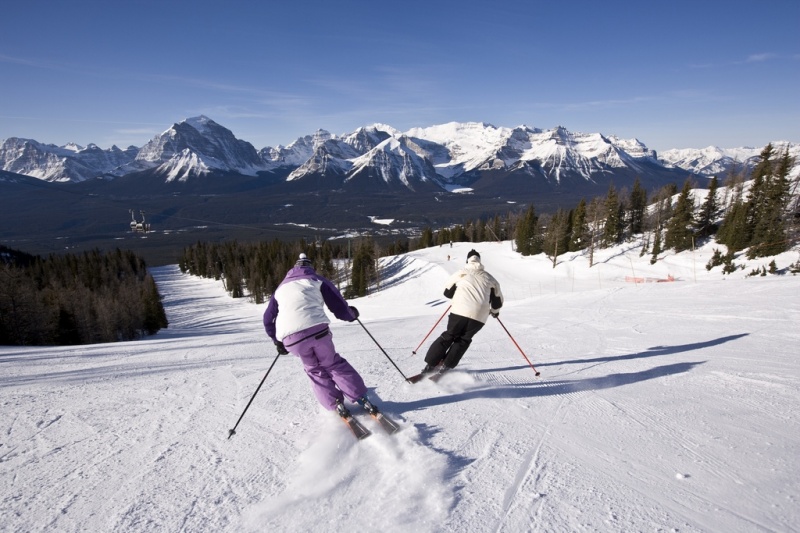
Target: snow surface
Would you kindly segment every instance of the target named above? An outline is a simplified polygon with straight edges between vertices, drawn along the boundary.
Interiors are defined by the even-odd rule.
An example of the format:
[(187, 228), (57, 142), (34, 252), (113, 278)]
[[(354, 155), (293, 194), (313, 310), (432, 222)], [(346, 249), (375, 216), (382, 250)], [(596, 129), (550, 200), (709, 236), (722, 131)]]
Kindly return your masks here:
[[(746, 269), (729, 276), (704, 269), (714, 247), (665, 257), (652, 267), (633, 244), (598, 252), (591, 270), (584, 254), (563, 256), (555, 270), (545, 257), (521, 257), (505, 242), (436, 247), (386, 259), (380, 291), (350, 302), (360, 309), (362, 324), (335, 322), (332, 327), (337, 348), (363, 375), (375, 400), (404, 426), (398, 435), (386, 436), (368, 416), (363, 421), (375, 433), (357, 443), (336, 416), (319, 408), (297, 358), (281, 356), (230, 441), (227, 436), (276, 355), (260, 324), (264, 306), (227, 298), (219, 282), (182, 275), (175, 266), (154, 269), (171, 327), (144, 341), (74, 347), (0, 347), (0, 531), (233, 531), (581, 532), (586, 531), (797, 531), (800, 527), (800, 364), (797, 347), (800, 342), (800, 276), (745, 277), (767, 260), (748, 262)], [(426, 348), (443, 327), (443, 320), (416, 354), (412, 353), (448, 307), (440, 287), (449, 273), (458, 269), (472, 246), (479, 250), (487, 268), (501, 283), (507, 300), (499, 318), (542, 375), (538, 379), (500, 324), (490, 318), (458, 368), (438, 383), (407, 384), (369, 336), (370, 332), (407, 376), (419, 371)], [(799, 259), (797, 251), (776, 257), (780, 269)], [(657, 280), (672, 275), (677, 282), (629, 283), (625, 277)]]

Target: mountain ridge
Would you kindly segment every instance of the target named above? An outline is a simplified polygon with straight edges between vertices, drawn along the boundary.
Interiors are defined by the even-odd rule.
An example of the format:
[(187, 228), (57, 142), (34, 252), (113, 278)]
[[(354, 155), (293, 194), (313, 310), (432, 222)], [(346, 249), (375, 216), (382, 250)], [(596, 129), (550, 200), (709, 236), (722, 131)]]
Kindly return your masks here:
[[(347, 182), (351, 171), (363, 175), (366, 167), (376, 163), (375, 176), (404, 176), (413, 169), (422, 180), (437, 184), (446, 191), (467, 186), (484, 171), (520, 172), (558, 183), (563, 179), (578, 176), (590, 182), (597, 176), (626, 170), (641, 174), (678, 170), (702, 177), (721, 174), (736, 166), (747, 168), (762, 149), (748, 148), (723, 149), (714, 146), (701, 149), (672, 149), (658, 154), (637, 139), (625, 139), (600, 133), (571, 132), (562, 126), (547, 130), (523, 125), (511, 128), (479, 122), (453, 122), (426, 127), (415, 127), (403, 133), (383, 123), (361, 127), (348, 134), (336, 135), (320, 129), (285, 146), (256, 148), (206, 116), (200, 115), (176, 123), (140, 148), (132, 146), (124, 150), (114, 147), (104, 150), (92, 144), (84, 148), (73, 143), (60, 147), (33, 140), (13, 137), (0, 142), (0, 169), (49, 181), (78, 182), (93, 178), (112, 179), (142, 171), (151, 171), (163, 175), (165, 182), (183, 182), (193, 177), (222, 172), (254, 176), (288, 169), (287, 181), (297, 180), (309, 175), (321, 175)], [(392, 157), (393, 169), (386, 169), (387, 159), (376, 161), (377, 153), (369, 154), (389, 138), (397, 140), (392, 151), (402, 148), (407, 157)], [(776, 145), (789, 146), (792, 152), (800, 154), (800, 145), (779, 141)]]

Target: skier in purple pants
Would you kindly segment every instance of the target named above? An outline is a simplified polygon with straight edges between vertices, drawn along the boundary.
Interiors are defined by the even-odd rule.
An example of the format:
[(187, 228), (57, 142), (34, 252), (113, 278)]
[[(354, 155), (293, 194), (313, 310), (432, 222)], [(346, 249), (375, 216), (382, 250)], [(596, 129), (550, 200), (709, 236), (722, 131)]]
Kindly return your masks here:
[(367, 389), (362, 378), (346, 359), (336, 352), (328, 325), (330, 321), (324, 310), (325, 305), (338, 319), (353, 322), (360, 316), (355, 307), (349, 306), (333, 283), (316, 272), (306, 254), (300, 254), (299, 259), (272, 295), (264, 314), (263, 321), (266, 332), (275, 344), (279, 354), (291, 353), (299, 357), (311, 382), (313, 391), (319, 402), (328, 410), (336, 410), (341, 417), (351, 416), (343, 402), (344, 398), (360, 404), (369, 411), (377, 413), (377, 408), (367, 399)]

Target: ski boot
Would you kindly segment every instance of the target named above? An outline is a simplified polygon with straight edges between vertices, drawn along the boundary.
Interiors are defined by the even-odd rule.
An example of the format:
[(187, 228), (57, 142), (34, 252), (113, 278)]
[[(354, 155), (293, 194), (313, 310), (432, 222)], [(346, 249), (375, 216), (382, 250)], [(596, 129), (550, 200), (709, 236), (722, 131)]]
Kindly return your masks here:
[(366, 395), (356, 400), (369, 414), (374, 416), (378, 414), (379, 410), (375, 405), (371, 403)]
[(437, 382), (447, 372), (453, 368), (449, 367), (442, 363), (442, 364), (438, 365), (432, 373), (429, 378), (431, 381)]
[(336, 411), (339, 416), (344, 419), (352, 418), (352, 416), (350, 412), (340, 400), (336, 400)]
[(426, 365), (422, 372), (422, 375), (439, 374), (443, 373), (448, 370), (450, 370), (450, 367), (447, 367), (444, 363), (444, 359), (435, 365), (431, 365), (427, 364)]
[(342, 419), (356, 438), (360, 440), (368, 437), (371, 433), (368, 429), (361, 424), (357, 419), (353, 417), (349, 410), (345, 407), (341, 400), (336, 400), (336, 404), (335, 409), (337, 413)]

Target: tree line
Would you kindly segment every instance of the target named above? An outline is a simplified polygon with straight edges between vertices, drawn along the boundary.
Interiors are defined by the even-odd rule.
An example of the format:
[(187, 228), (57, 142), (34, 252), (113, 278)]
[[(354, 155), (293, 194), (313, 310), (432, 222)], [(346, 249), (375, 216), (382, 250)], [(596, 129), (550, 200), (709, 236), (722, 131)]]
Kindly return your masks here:
[(168, 325), (166, 316), (157, 287), (143, 260), (132, 252), (117, 250), (105, 253), (95, 250), (81, 254), (51, 255), (47, 257), (34, 256), (0, 245), (0, 345), (73, 345), (131, 340), (155, 333)]
[(390, 242), (379, 242), (371, 236), (365, 236), (343, 242), (309, 242), (304, 239), (293, 242), (277, 240), (252, 243), (233, 241), (216, 243), (198, 242), (183, 249), (179, 261), (179, 267), (182, 272), (221, 281), (226, 291), (234, 298), (246, 297), (259, 304), (265, 303), (295, 263), (300, 253), (306, 253), (317, 271), (334, 282), (346, 298), (366, 296), (371, 288), (380, 286), (382, 274), (379, 257), (398, 255), (416, 249), (453, 242), (481, 242), (485, 240), (505, 240), (511, 235), (513, 214), (505, 218), (496, 217), (489, 221), (478, 219), (435, 232), (429, 227), (424, 228), (418, 238), (396, 238)]
[(179, 259), (179, 267), (181, 272), (221, 281), (226, 291), (234, 298), (246, 297), (259, 304), (265, 303), (297, 260), (300, 253), (305, 253), (319, 273), (335, 282), (347, 298), (366, 295), (369, 287), (375, 283), (378, 273), (377, 258), (383, 255), (395, 255), (409, 251), (409, 239), (398, 239), (380, 248), (370, 236), (343, 243), (335, 243), (330, 241), (310, 242), (303, 239), (293, 242), (282, 241), (277, 239), (267, 242), (248, 243), (235, 241), (216, 243), (199, 242), (184, 248)]

